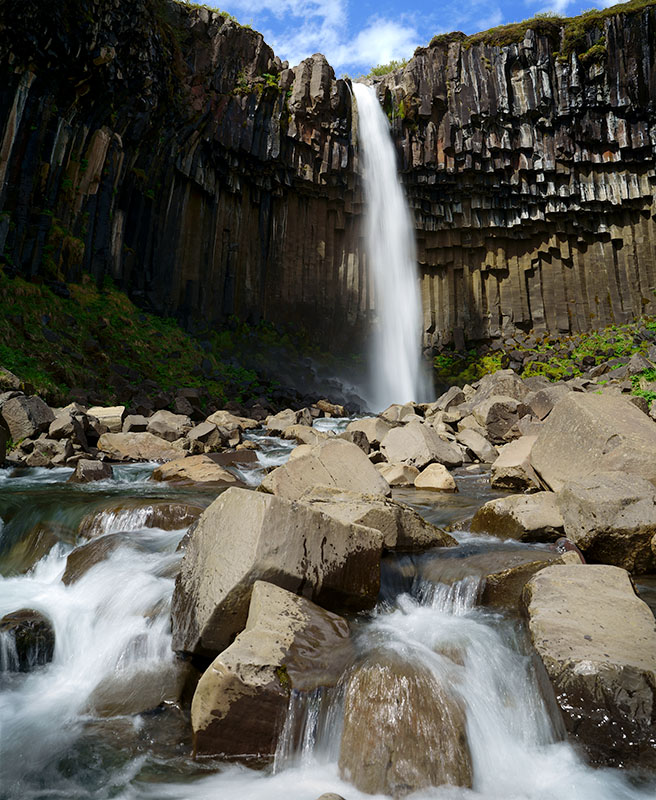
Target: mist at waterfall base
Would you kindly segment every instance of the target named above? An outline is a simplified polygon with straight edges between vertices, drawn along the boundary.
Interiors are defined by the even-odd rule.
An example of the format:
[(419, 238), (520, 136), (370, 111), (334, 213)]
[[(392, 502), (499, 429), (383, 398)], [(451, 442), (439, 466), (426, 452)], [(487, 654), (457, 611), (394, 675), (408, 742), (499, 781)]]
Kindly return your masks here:
[(376, 314), (372, 336), (369, 385), (367, 399), (371, 408), (381, 410), (394, 403), (431, 401), (429, 380), (423, 362), (421, 351), (422, 312), (413, 224), (396, 168), (396, 155), (387, 119), (379, 103), (374, 88), (354, 82), (353, 91), (357, 105), (359, 154), (362, 161), (365, 204), (364, 219), (367, 266), (373, 283)]
[[(184, 532), (145, 527), (144, 508), (103, 511), (110, 499), (115, 510), (117, 497), (183, 500), (185, 491), (149, 481), (152, 464), (117, 468), (115, 479), (77, 488), (65, 485), (71, 469), (33, 469), (16, 476), (0, 468), (0, 617), (19, 608), (32, 608), (47, 615), (53, 624), (56, 642), (53, 662), (28, 673), (0, 672), (0, 799), (8, 800), (53, 800), (57, 798), (144, 800), (272, 800), (314, 800), (326, 792), (336, 792), (348, 800), (371, 798), (354, 788), (338, 769), (343, 709), (339, 689), (331, 694), (292, 694), (288, 713), (300, 722), (301, 737), (286, 736), (293, 725), (285, 725), (273, 768), (255, 770), (215, 759), (192, 761), (189, 717), (171, 702), (143, 714), (99, 709), (118, 696), (131, 702), (167, 682), (176, 662), (171, 650), (170, 607), (173, 579), (181, 554), (176, 548)], [(374, 613), (357, 617), (353, 625), (359, 660), (387, 656), (425, 674), (426, 702), (431, 703), (431, 682), (454, 693), (466, 709), (467, 737), (473, 764), (473, 789), (446, 786), (424, 789), (411, 796), (417, 800), (653, 800), (655, 785), (638, 787), (621, 771), (588, 768), (564, 740), (543, 694), (519, 623), (476, 605), (477, 584), (472, 578), (451, 586), (406, 577), (410, 564), (444, 555), (435, 550), (425, 556), (394, 556), (383, 573), (380, 601)], [(61, 579), (82, 515), (98, 514), (100, 536), (122, 532), (127, 542), (68, 586)], [(16, 574), (10, 556), (39, 524), (57, 530), (60, 540), (28, 573)], [(444, 525), (490, 497), (481, 476), (461, 476), (459, 494), (446, 498), (435, 521)], [(286, 461), (293, 446), (290, 442), (254, 434), (261, 449), (251, 482), (254, 486), (267, 468)], [(460, 531), (461, 547), (448, 549), (450, 559), (492, 544)], [(323, 420), (324, 425), (340, 430), (346, 421)], [(395, 697), (390, 696), (389, 715), (399, 713)]]

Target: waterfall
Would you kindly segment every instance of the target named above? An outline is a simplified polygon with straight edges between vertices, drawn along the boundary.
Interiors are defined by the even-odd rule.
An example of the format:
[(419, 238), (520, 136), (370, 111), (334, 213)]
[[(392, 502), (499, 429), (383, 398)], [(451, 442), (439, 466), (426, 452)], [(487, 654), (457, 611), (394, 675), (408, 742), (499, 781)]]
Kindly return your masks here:
[(396, 157), (387, 120), (372, 87), (354, 82), (353, 89), (357, 104), (359, 143), (362, 158), (366, 207), (365, 215), (367, 260), (374, 285), (377, 320), (373, 336), (371, 368), (371, 405), (379, 411), (394, 402), (424, 401), (429, 399), (428, 379), (423, 375), (421, 360), (421, 329), (422, 313), (413, 225), (396, 169)]

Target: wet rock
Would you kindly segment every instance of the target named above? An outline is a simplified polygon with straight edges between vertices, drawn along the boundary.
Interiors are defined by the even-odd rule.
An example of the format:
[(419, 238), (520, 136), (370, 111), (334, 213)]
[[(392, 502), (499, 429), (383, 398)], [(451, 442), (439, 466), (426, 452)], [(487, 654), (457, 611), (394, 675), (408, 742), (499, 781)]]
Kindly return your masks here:
[(318, 400), (315, 405), (320, 410), (327, 416), (340, 418), (345, 416), (345, 411), (344, 406), (332, 403), (326, 399)]
[(620, 396), (589, 394), (572, 392), (558, 402), (548, 417), (531, 451), (530, 460), (532, 466), (549, 488), (557, 492), (567, 483), (594, 472), (617, 471), (638, 475), (656, 484), (656, 427), (651, 420), (626, 399)]
[(568, 482), (557, 496), (558, 505), (563, 518), (565, 534), (584, 554), (587, 560), (615, 565), (636, 573), (656, 571), (656, 557), (650, 545), (656, 529), (656, 490), (653, 484), (640, 477), (619, 472), (600, 472)]
[(138, 544), (125, 534), (119, 533), (111, 533), (94, 539), (77, 547), (69, 553), (66, 562), (66, 567), (61, 581), (66, 585), (74, 583), (84, 576), (91, 568), (104, 561), (112, 554), (121, 547), (137, 551), (141, 549)]
[(491, 468), (490, 483), (493, 488), (509, 489), (516, 490), (537, 489), (542, 488), (538, 477), (532, 467), (531, 458), (532, 449), (537, 438), (533, 436), (524, 436), (507, 444), (500, 449), (498, 458), (494, 461)]
[(197, 455), (177, 459), (168, 462), (156, 468), (150, 479), (154, 481), (164, 481), (182, 485), (200, 484), (220, 488), (241, 485), (241, 481), (232, 473), (217, 464), (213, 459), (206, 455)]
[(387, 421), (379, 417), (369, 417), (352, 421), (347, 426), (346, 431), (362, 431), (366, 436), (371, 446), (380, 448), (380, 444), (387, 434), (394, 426)]
[(424, 469), (415, 479), (414, 486), (419, 489), (448, 492), (457, 492), (458, 488), (454, 478), (443, 464), (431, 464)]
[(51, 523), (42, 522), (35, 525), (12, 544), (6, 540), (0, 540), (0, 544), (4, 545), (1, 549), (1, 560), (0, 573), (4, 575), (23, 574), (34, 567), (54, 546), (60, 542), (60, 538), (58, 534), (63, 532), (57, 526)]
[(173, 646), (174, 650), (214, 656), (228, 645), (232, 637), (244, 629), (253, 582), (263, 579), (300, 594), (334, 611), (367, 609), (374, 604), (379, 590), (382, 535), (378, 530), (342, 523), (303, 504), (257, 492), (231, 488), (218, 497), (201, 516), (195, 529), (189, 537), (173, 597)]
[(159, 410), (148, 419), (148, 432), (169, 442), (173, 442), (181, 438), (192, 429), (191, 419), (187, 416), (176, 414), (166, 410)]
[(396, 798), (432, 786), (447, 784), (471, 787), (472, 765), (467, 742), (465, 714), (461, 702), (445, 680), (443, 684), (422, 664), (408, 664), (389, 652), (371, 657), (354, 671), (346, 687), (343, 730), (339, 762), (341, 775), (364, 793), (391, 795)]
[(21, 395), (7, 400), (0, 409), (0, 413), (12, 440), (18, 442), (26, 438), (34, 437), (47, 430), (55, 418), (53, 411), (37, 395), (27, 396)]
[(118, 406), (108, 407), (94, 406), (88, 409), (87, 414), (92, 417), (95, 417), (101, 424), (105, 426), (108, 432), (113, 433), (121, 433), (123, 426), (123, 420), (125, 416), (125, 406)]
[(261, 485), (261, 489), (291, 500), (300, 498), (303, 493), (317, 485), (328, 486), (370, 494), (389, 496), (391, 492), (389, 485), (377, 471), (360, 448), (353, 444), (335, 437), (312, 447), (303, 444), (294, 450), (288, 463), (275, 469), (266, 476)]
[(186, 529), (199, 518), (205, 507), (194, 502), (176, 502), (161, 500), (143, 500), (124, 498), (107, 503), (103, 508), (85, 516), (80, 523), (77, 535), (83, 539), (90, 539), (110, 532), (121, 531), (132, 531), (144, 528), (156, 528), (168, 531)]
[(538, 492), (527, 495), (513, 495), (492, 500), (484, 504), (473, 517), (470, 528), (472, 532), (484, 532), (503, 538), (511, 538), (529, 542), (544, 542), (555, 541), (564, 535), (563, 520), (555, 494), (548, 492)]
[(316, 486), (301, 496), (300, 502), (306, 503), (316, 510), (338, 519), (342, 522), (362, 525), (379, 530), (383, 536), (385, 549), (406, 551), (423, 550), (433, 547), (455, 545), (456, 541), (445, 532), (424, 520), (414, 509), (400, 502), (377, 495), (362, 494), (330, 487)]
[(29, 609), (23, 609), (4, 616), (0, 621), (0, 657), (5, 662), (3, 666), (6, 671), (28, 672), (39, 666), (49, 663), (53, 659), (55, 644), (55, 634), (51, 623), (46, 616), (37, 611)]
[(180, 450), (159, 437), (147, 432), (141, 433), (106, 433), (100, 436), (98, 443), (98, 449), (106, 454), (112, 461), (168, 461), (180, 457)]
[(86, 459), (82, 459), (77, 462), (74, 472), (67, 481), (69, 483), (86, 483), (101, 480), (107, 480), (113, 478), (113, 470), (110, 464), (102, 462)]
[(569, 734), (586, 750), (592, 764), (653, 769), (656, 765), (656, 628), (654, 617), (646, 604), (637, 597), (627, 572), (614, 566), (596, 565), (579, 565), (543, 569), (531, 579), (524, 590), (524, 602), (528, 616), (531, 638), (551, 681)]
[(191, 713), (195, 753), (202, 755), (220, 755), (224, 757), (270, 758), (274, 755), (291, 691), (311, 691), (320, 687), (334, 686), (353, 656), (348, 623), (341, 617), (325, 610), (305, 599), (267, 582), (257, 581), (253, 585), (246, 626), (229, 647), (218, 655), (200, 679), (192, 703)]
[(416, 467), (404, 464), (399, 464), (381, 463), (378, 468), (380, 473), (385, 479), (391, 487), (404, 487), (413, 486), (415, 478), (419, 475), (419, 471)]
[(461, 451), (451, 443), (441, 438), (431, 426), (417, 421), (413, 421), (404, 426), (395, 428), (386, 435), (381, 444), (381, 450), (388, 460), (393, 463), (404, 462), (421, 470), (429, 464), (437, 462), (449, 467), (460, 466), (463, 461)]

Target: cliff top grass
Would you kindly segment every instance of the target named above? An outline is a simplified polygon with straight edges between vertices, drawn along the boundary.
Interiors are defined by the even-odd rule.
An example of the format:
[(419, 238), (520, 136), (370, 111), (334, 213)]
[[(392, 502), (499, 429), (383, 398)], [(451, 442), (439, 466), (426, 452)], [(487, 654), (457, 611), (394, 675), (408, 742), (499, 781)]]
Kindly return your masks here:
[(574, 52), (579, 53), (586, 49), (586, 34), (594, 28), (601, 28), (605, 19), (622, 13), (630, 14), (639, 12), (645, 8), (656, 5), (656, 0), (630, 0), (628, 2), (601, 9), (591, 9), (576, 17), (564, 17), (550, 13), (537, 14), (533, 18), (500, 26), (468, 36), (460, 32), (445, 33), (434, 36), (428, 47), (446, 45), (458, 40), (467, 48), (479, 44), (502, 47), (522, 41), (530, 28), (540, 35), (547, 35), (557, 38), (563, 32), (562, 46), (558, 54), (561, 59), (567, 59)]

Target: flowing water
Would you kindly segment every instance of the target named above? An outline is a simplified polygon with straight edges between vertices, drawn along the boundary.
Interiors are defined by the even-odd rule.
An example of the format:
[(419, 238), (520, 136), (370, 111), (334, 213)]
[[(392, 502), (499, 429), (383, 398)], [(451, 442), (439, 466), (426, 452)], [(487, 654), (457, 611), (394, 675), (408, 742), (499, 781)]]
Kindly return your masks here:
[(383, 409), (394, 402), (426, 401), (429, 395), (428, 382), (422, 368), (421, 345), (422, 313), (414, 233), (409, 211), (396, 170), (396, 157), (387, 119), (379, 103), (374, 88), (354, 82), (353, 90), (357, 103), (359, 147), (363, 163), (367, 263), (373, 280), (377, 318), (373, 333), (373, 350), (371, 362), (372, 382), (370, 401), (372, 408)]
[[(180, 556), (176, 548), (184, 532), (151, 527), (143, 508), (165, 500), (208, 505), (213, 493), (179, 490), (148, 481), (151, 465), (119, 468), (116, 479), (80, 488), (63, 485), (71, 470), (25, 470), (17, 476), (0, 469), (0, 557), (4, 566), (0, 584), (0, 616), (24, 607), (43, 612), (52, 622), (57, 637), (53, 662), (26, 674), (6, 671), (14, 654), (0, 640), (0, 798), (7, 800), (176, 798), (180, 800), (314, 799), (331, 790), (350, 800), (368, 798), (339, 776), (338, 764), (344, 685), (325, 693), (292, 694), (289, 715), (272, 768), (260, 770), (192, 759), (187, 713), (170, 701), (144, 712), (178, 691), (182, 676), (171, 650), (169, 615), (175, 572)], [(414, 798), (450, 798), (454, 800), (654, 800), (656, 785), (639, 786), (619, 770), (591, 770), (562, 739), (552, 695), (543, 693), (520, 621), (476, 606), (478, 584), (475, 578), (449, 586), (422, 579), (423, 565), (441, 556), (452, 559), (512, 544), (456, 531), (460, 547), (419, 555), (386, 558), (379, 605), (373, 613), (360, 615), (352, 621), (359, 658), (384, 653), (423, 671), (460, 698), (466, 712), (467, 737), (473, 764), (473, 789), (442, 787), (418, 792)], [(103, 537), (121, 534), (125, 541), (76, 581), (66, 586), (61, 579), (82, 518), (98, 519)], [(437, 522), (458, 522), (491, 495), (482, 475), (464, 472), (457, 477), (461, 491), (456, 497), (415, 496), (417, 509)], [(265, 464), (281, 463), (288, 457), (289, 443), (255, 434), (265, 451), (253, 469), (254, 482)], [(40, 527), (49, 531), (48, 548), (30, 569), (16, 549)], [(337, 428), (343, 421), (322, 424)], [(121, 498), (127, 507), (116, 511)]]

